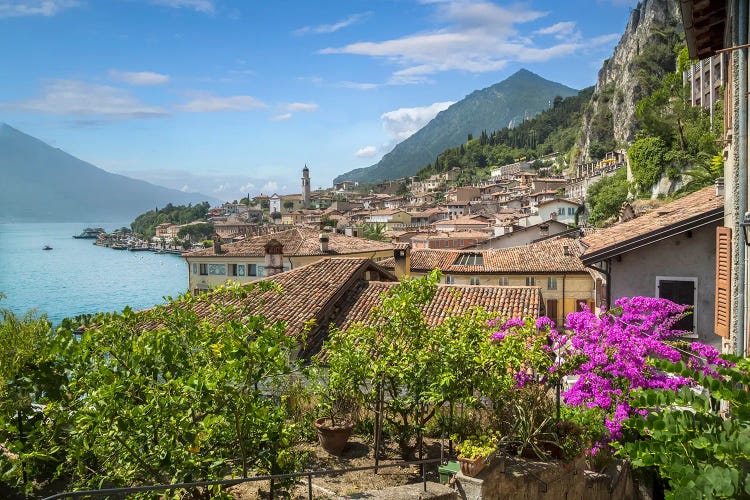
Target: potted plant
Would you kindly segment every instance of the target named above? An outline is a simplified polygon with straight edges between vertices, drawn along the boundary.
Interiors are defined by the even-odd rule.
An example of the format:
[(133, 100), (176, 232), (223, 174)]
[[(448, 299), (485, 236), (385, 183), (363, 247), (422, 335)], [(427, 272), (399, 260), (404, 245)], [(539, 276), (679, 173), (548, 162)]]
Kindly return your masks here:
[(496, 450), (498, 437), (497, 434), (492, 433), (487, 435), (475, 436), (471, 436), (457, 445), (458, 455), (457, 459), (460, 465), (460, 469), (463, 474), (467, 476), (474, 477), (480, 473), (494, 454)]
[(358, 392), (346, 375), (330, 369), (325, 374), (319, 366), (317, 381), (313, 389), (318, 398), (318, 407), (321, 417), (315, 420), (314, 425), (318, 433), (319, 441), (324, 450), (333, 455), (340, 455), (345, 448), (351, 435), (354, 425), (351, 416), (358, 406)]

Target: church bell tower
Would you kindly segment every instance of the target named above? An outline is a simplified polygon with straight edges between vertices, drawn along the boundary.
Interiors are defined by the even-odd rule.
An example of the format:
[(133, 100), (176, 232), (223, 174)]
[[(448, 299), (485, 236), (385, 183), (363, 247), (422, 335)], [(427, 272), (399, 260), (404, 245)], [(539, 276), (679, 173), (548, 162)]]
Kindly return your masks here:
[(303, 204), (303, 208), (308, 208), (310, 203), (310, 183), (309, 170), (306, 164), (301, 172), (303, 173), (302, 178), (302, 188)]

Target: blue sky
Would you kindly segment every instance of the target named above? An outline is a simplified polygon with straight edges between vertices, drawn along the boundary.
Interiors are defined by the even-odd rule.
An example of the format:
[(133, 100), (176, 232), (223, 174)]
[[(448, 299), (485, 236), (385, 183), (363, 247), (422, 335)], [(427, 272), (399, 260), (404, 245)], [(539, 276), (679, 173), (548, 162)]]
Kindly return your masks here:
[(522, 68), (577, 89), (594, 84), (601, 62), (612, 54), (636, 2), (627, 0), (534, 0), (522, 2), (451, 0), (241, 1), (219, 0), (0, 0), (0, 82), (0, 120), (104, 169), (186, 191), (197, 191), (222, 199), (237, 199), (245, 193), (298, 193), (302, 166), (309, 165), (313, 187), (327, 187), (338, 173), (374, 164), (398, 142), (428, 122), (436, 113), (475, 90), (495, 84)]

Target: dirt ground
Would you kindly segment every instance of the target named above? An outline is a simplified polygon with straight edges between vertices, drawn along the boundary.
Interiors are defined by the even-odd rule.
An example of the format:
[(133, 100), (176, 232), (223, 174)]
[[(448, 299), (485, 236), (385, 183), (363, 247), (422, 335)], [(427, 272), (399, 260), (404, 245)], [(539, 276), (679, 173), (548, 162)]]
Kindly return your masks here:
[[(366, 491), (407, 484), (421, 481), (419, 466), (402, 467), (396, 466), (380, 469), (377, 474), (373, 470), (357, 471), (338, 474), (313, 477), (313, 498), (318, 499), (332, 498), (343, 495), (352, 495)], [(374, 453), (374, 446), (360, 437), (352, 436), (348, 446), (340, 457), (329, 455), (316, 443), (303, 448), (312, 451), (312, 458), (305, 470), (326, 470), (368, 466), (375, 466)], [(269, 481), (247, 483), (232, 487), (229, 491), (236, 500), (257, 500), (269, 498)], [(402, 462), (396, 446), (389, 444), (381, 453), (380, 465)], [(277, 492), (273, 498), (308, 499), (307, 477), (300, 482), (288, 496), (282, 496)], [(433, 458), (440, 458), (440, 440), (425, 439), (425, 448), (424, 459)], [(426, 465), (427, 480), (433, 482), (438, 480), (438, 463)], [(447, 440), (445, 446), (445, 455), (448, 451)]]

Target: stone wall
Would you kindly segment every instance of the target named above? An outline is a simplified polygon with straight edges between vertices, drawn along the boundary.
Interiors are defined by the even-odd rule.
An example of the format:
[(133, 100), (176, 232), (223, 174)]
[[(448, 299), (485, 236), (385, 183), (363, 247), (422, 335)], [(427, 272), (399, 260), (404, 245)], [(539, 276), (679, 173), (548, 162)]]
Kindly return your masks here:
[(555, 462), (538, 462), (512, 458), (495, 460), (475, 478), (465, 476), (459, 472), (456, 477), (455, 485), (459, 498), (463, 500), (495, 499), (530, 500), (546, 499), (589, 500), (623, 500), (636, 498), (638, 494), (629, 468), (620, 463), (612, 466), (607, 474), (600, 474), (585, 470), (585, 463), (582, 457), (569, 463)]

